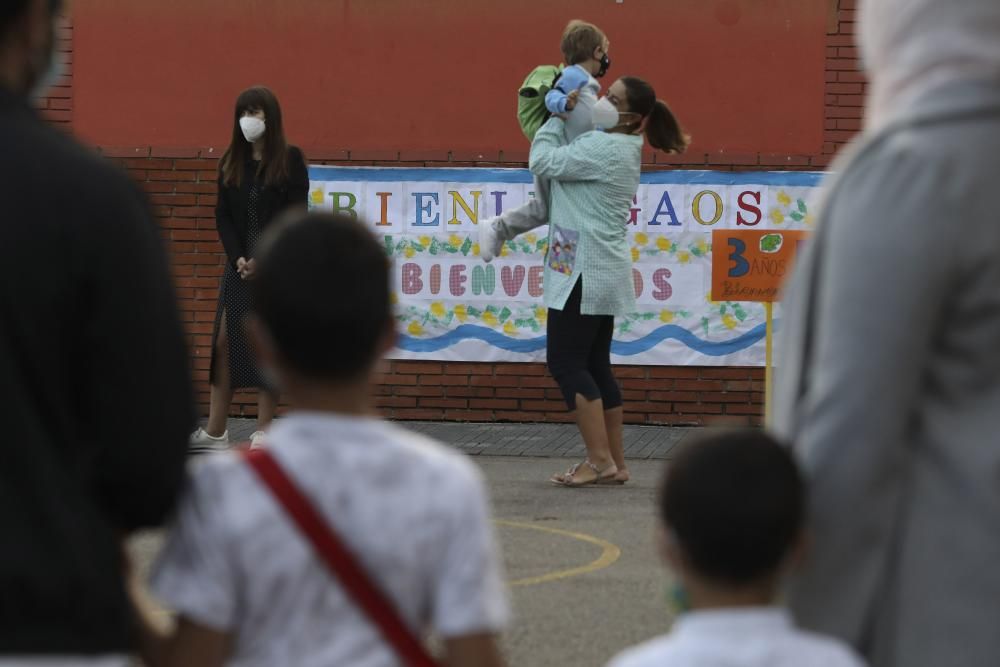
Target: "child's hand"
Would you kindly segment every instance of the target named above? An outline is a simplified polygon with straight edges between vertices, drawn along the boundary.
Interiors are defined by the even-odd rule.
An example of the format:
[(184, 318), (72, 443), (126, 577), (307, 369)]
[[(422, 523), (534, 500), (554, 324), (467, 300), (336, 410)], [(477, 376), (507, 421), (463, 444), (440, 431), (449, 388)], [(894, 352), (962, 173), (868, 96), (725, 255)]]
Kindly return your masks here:
[(554, 116), (564, 120), (567, 120), (571, 111), (575, 108), (579, 97), (579, 90), (575, 90), (566, 95), (566, 110), (565, 112), (553, 114)]

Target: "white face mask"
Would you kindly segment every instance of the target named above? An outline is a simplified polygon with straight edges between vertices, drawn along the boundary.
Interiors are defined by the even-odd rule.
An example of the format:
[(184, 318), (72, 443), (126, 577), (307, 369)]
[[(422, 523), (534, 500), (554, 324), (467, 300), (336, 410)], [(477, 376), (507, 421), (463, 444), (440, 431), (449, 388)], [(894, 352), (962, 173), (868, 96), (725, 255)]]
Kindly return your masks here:
[(244, 136), (248, 142), (254, 142), (264, 135), (266, 127), (264, 120), (255, 117), (245, 116), (240, 119), (239, 123)]
[(602, 97), (594, 106), (592, 110), (592, 119), (596, 130), (608, 130), (616, 127), (619, 123), (619, 111), (606, 97)]

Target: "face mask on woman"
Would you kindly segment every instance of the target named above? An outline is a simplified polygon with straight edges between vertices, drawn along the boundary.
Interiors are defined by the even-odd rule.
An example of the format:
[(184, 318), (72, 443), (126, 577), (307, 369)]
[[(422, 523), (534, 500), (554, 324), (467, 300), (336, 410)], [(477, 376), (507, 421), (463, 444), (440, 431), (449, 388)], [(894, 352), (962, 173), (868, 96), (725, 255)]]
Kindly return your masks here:
[(239, 120), (241, 129), (245, 138), (248, 142), (252, 143), (262, 137), (265, 132), (266, 126), (264, 120), (250, 116), (245, 116)]
[[(620, 112), (606, 97), (599, 100), (594, 106), (592, 110), (592, 119), (596, 130), (606, 131), (611, 130), (622, 125), (640, 124), (643, 118), (638, 112)], [(641, 124), (639, 128), (641, 131)]]
[(608, 130), (617, 126), (620, 120), (619, 111), (606, 97), (602, 97), (594, 106), (592, 110), (592, 118), (595, 128), (599, 130)]

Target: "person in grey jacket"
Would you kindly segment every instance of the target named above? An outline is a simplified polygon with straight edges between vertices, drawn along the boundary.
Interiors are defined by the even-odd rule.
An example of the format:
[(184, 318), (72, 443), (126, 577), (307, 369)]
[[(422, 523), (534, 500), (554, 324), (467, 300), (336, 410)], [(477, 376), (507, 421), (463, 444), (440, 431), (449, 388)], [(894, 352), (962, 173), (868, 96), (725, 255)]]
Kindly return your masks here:
[(791, 584), (790, 601), (804, 627), (846, 638), (878, 667), (986, 667), (1000, 664), (1000, 442), (995, 422), (1000, 415), (1000, 213), (996, 198), (1000, 159), (1000, 3), (995, 0), (866, 0), (861, 6), (861, 48), (872, 84), (865, 133), (835, 166), (818, 228), (791, 281), (786, 301), (772, 429), (793, 445), (810, 481), (811, 511), (815, 543), (808, 568)]

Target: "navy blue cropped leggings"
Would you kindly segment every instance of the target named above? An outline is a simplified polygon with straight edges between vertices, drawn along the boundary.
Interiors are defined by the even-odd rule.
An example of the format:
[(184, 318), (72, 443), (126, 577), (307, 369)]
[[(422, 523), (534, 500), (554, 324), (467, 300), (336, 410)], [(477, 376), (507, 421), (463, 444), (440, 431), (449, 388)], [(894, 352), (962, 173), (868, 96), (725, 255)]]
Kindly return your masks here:
[(550, 372), (562, 391), (568, 407), (571, 411), (576, 409), (576, 395), (581, 395), (588, 400), (602, 399), (604, 409), (608, 410), (622, 406), (621, 391), (611, 369), (610, 352), (615, 317), (608, 315), (585, 315), (580, 312), (582, 293), (582, 277), (575, 286), (562, 310), (549, 309), (547, 323), (547, 364)]

